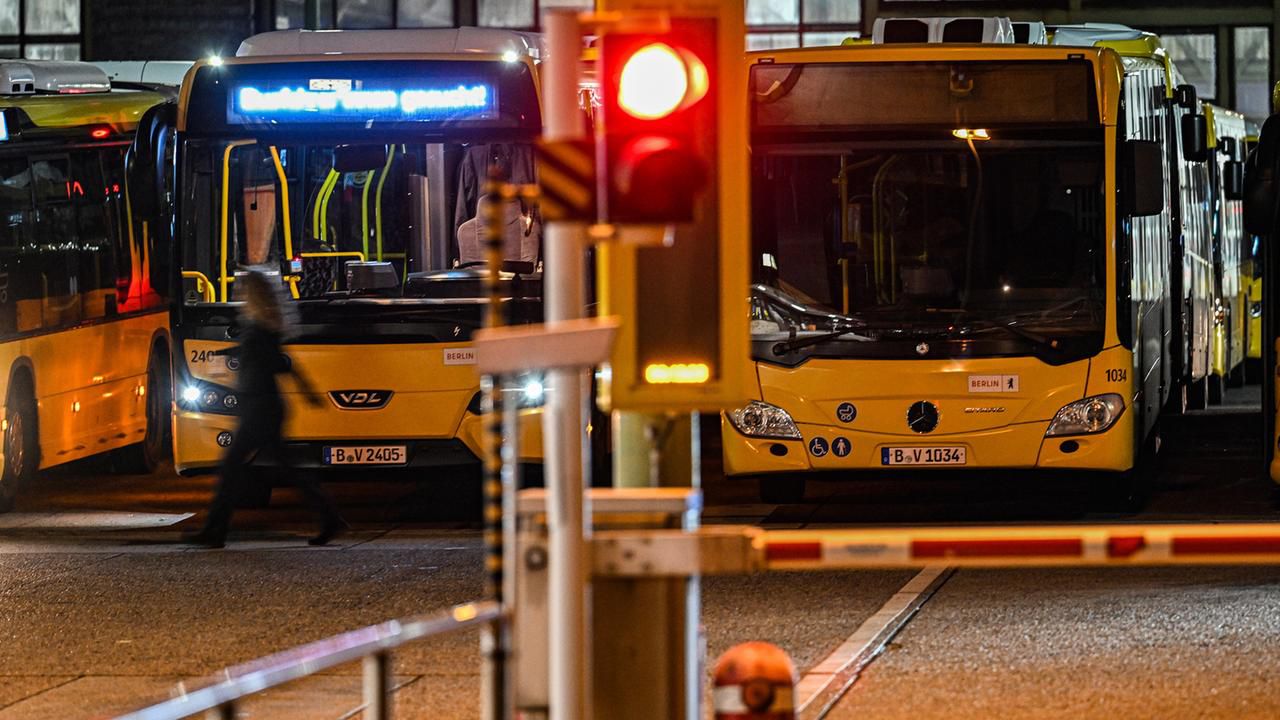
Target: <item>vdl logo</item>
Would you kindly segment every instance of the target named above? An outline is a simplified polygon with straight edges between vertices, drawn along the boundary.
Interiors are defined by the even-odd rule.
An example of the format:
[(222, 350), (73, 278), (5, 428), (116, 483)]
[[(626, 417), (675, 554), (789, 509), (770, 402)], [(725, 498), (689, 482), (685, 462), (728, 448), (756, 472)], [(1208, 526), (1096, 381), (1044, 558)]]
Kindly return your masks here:
[(332, 400), (339, 408), (349, 410), (373, 410), (385, 407), (394, 392), (387, 390), (340, 390), (338, 391), (330, 391), (329, 395)]

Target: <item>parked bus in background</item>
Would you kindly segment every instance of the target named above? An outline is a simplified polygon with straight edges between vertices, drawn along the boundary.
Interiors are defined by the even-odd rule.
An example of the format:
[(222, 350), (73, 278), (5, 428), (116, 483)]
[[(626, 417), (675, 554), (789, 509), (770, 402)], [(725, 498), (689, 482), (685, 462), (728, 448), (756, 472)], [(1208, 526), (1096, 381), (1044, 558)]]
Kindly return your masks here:
[(1212, 190), (1212, 261), (1214, 270), (1212, 344), (1209, 383), (1209, 402), (1216, 405), (1222, 402), (1226, 387), (1238, 387), (1244, 384), (1248, 318), (1246, 271), (1243, 260), (1250, 239), (1243, 228), (1244, 158), (1247, 130), (1245, 116), (1222, 107), (1205, 104), (1208, 131), (1210, 186)]
[[(1157, 421), (1166, 406), (1182, 407), (1180, 369), (1193, 363), (1175, 333), (1174, 313), (1184, 308), (1183, 261), (1174, 254), (1178, 212), (1190, 247), (1208, 258), (1209, 204), (1190, 201), (1207, 192), (1205, 118), (1190, 86), (1168, 87), (1177, 70), (1154, 51), (1121, 54), (1081, 28), (1048, 44), (1014, 43), (1007, 19), (877, 20), (873, 45), (754, 52), (750, 56), (753, 244), (752, 355), (760, 392), (750, 404), (727, 413), (721, 434), (727, 475), (759, 475), (767, 502), (799, 499), (811, 471), (926, 467), (1095, 471), (1108, 499), (1128, 504), (1139, 495), (1158, 442)], [(1195, 364), (1202, 380), (1208, 368), (1208, 328), (1183, 334), (1204, 343)], [(1211, 288), (1208, 261), (1190, 269), (1196, 287)], [(1127, 29), (1125, 36), (1153, 46), (1155, 37)]]
[(1277, 359), (1280, 342), (1277, 319), (1280, 315), (1280, 299), (1267, 289), (1276, 287), (1277, 273), (1280, 269), (1280, 254), (1275, 251), (1276, 230), (1280, 227), (1280, 194), (1277, 190), (1280, 173), (1280, 101), (1280, 82), (1273, 91), (1273, 113), (1260, 128), (1257, 141), (1246, 162), (1244, 213), (1246, 231), (1255, 237), (1259, 251), (1255, 255), (1254, 273), (1261, 283), (1258, 331), (1262, 383), (1261, 406), (1263, 420), (1264, 458), (1270, 478), (1280, 487), (1280, 385), (1277, 381)]
[[(1213, 260), (1213, 192), (1208, 151), (1210, 141), (1204, 104), (1197, 98), (1194, 87), (1186, 83), (1156, 35), (1119, 25), (1055, 26), (1052, 39), (1055, 44), (1107, 47), (1134, 63), (1140, 59), (1158, 64), (1164, 70), (1160, 89), (1169, 103), (1169, 121), (1174, 131), (1167, 136), (1173, 145), (1168, 156), (1175, 162), (1170, 169), (1176, 200), (1171, 207), (1170, 282), (1172, 299), (1168, 328), (1171, 347), (1169, 368), (1177, 411), (1204, 409), (1211, 400), (1212, 355), (1214, 331), (1214, 292), (1217, 285)], [(1192, 124), (1203, 149), (1199, 154), (1184, 152), (1188, 134), (1183, 124)]]
[[(480, 453), (480, 393), (470, 337), (480, 323), (484, 302), (477, 203), (491, 167), (514, 182), (533, 183), (532, 145), (541, 132), (536, 37), (524, 33), (467, 29), (265, 33), (245, 40), (235, 58), (201, 60), (186, 76), (178, 103), (156, 109), (139, 134), (128, 175), (134, 207), (152, 218), (174, 217), (172, 245), (181, 285), (172, 312), (173, 358), (178, 391), (174, 403), (175, 466), (182, 474), (212, 469), (235, 431), (235, 361), (215, 352), (236, 342), (238, 336), (236, 281), (239, 274), (255, 268), (275, 276), (297, 312), (297, 332), (285, 350), (327, 400), (320, 408), (296, 401), (299, 390), (286, 382), (283, 391), (291, 413), (285, 429), (287, 458), (258, 457), (260, 466), (379, 468), (473, 464)], [(508, 263), (503, 277), (512, 322), (541, 318), (540, 229), (536, 208), (516, 200), (502, 208)], [(539, 409), (544, 388), (532, 374), (509, 399), (523, 407), (521, 459), (541, 458)]]
[[(1246, 243), (1242, 258), (1242, 285), (1246, 300), (1247, 313), (1246, 336), (1246, 381), (1253, 382), (1263, 379), (1262, 356), (1263, 341), (1262, 334), (1263, 294), (1262, 282), (1263, 270), (1263, 256), (1262, 237), (1246, 229)], [(1259, 129), (1256, 124), (1250, 120), (1246, 120), (1247, 127), (1246, 146), (1246, 159), (1251, 155), (1258, 142)]]
[(0, 60), (0, 211), (7, 220), (0, 229), (0, 362), (3, 366), (4, 407), (0, 509), (9, 509), (19, 488), (44, 468), (106, 452), (116, 453), (117, 466), (130, 471), (148, 472), (167, 451), (169, 422), (168, 247), (157, 247), (151, 238), (138, 235), (130, 225), (123, 179), (125, 152), (141, 115), (165, 97), (155, 92), (113, 89), (105, 74), (86, 63)]

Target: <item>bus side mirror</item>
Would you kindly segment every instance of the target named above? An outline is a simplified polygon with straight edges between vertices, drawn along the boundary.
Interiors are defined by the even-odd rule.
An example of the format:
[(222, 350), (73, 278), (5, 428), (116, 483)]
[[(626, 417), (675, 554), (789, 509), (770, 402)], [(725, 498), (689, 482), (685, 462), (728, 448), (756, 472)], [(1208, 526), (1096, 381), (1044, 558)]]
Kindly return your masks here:
[(1183, 157), (1188, 161), (1197, 162), (1202, 162), (1206, 160), (1208, 155), (1208, 138), (1206, 117), (1202, 114), (1188, 114), (1181, 117), (1181, 133)]
[(1125, 140), (1124, 146), (1122, 189), (1125, 214), (1130, 217), (1142, 217), (1160, 214), (1165, 209), (1164, 174), (1162, 146), (1157, 142), (1144, 140)]
[(1271, 234), (1274, 224), (1276, 196), (1274, 178), (1275, 158), (1270, 154), (1263, 156), (1262, 149), (1274, 146), (1260, 144), (1249, 156), (1245, 164), (1243, 218), (1246, 231), (1253, 235), (1265, 236)]
[(1245, 196), (1245, 174), (1243, 161), (1229, 160), (1223, 165), (1222, 174), (1224, 196), (1229, 200), (1243, 200)]
[(1179, 107), (1193, 111), (1197, 109), (1198, 96), (1194, 85), (1188, 84), (1183, 84), (1175, 87), (1173, 98), (1175, 104)]

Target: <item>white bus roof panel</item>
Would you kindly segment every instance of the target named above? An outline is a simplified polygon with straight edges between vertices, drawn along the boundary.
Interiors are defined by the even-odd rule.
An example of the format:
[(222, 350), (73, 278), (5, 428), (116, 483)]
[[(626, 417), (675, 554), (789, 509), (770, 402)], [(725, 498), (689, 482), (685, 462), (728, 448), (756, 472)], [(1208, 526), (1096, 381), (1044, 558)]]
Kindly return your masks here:
[(176, 86), (180, 86), (187, 71), (194, 63), (190, 61), (105, 61), (92, 63), (105, 72), (112, 81), (143, 83)]
[(306, 55), (376, 53), (437, 53), (441, 54), (468, 53), (501, 55), (510, 52), (539, 59), (543, 56), (543, 42), (541, 36), (535, 33), (486, 28), (465, 27), (449, 29), (339, 30), (283, 30), (259, 34), (242, 41), (236, 56)]

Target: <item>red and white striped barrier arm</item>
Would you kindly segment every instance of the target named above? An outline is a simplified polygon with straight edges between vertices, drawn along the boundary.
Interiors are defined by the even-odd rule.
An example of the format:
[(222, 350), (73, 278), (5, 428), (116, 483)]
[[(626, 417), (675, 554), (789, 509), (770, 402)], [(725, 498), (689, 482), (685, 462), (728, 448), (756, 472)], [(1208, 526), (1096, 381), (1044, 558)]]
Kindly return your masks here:
[(936, 564), (955, 566), (990, 567), (1078, 565), (1280, 564), (1280, 523), (1237, 523), (1233, 524), (986, 527), (768, 531), (757, 536), (768, 569), (814, 569), (912, 567)]

